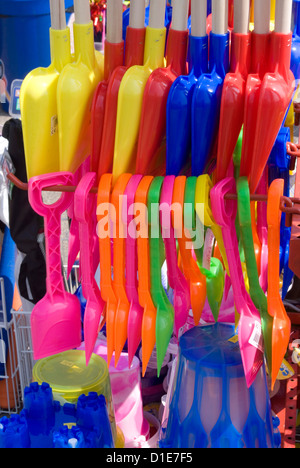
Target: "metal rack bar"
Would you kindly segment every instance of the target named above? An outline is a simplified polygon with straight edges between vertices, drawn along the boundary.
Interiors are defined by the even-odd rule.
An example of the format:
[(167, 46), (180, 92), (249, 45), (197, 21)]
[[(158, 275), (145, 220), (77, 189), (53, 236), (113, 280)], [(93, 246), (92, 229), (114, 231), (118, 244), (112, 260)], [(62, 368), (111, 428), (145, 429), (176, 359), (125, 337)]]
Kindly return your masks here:
[[(284, 212), (289, 215), (300, 215), (300, 198), (287, 197), (283, 196), (281, 199), (281, 204), (280, 208), (282, 212)], [(55, 186), (45, 187), (42, 191), (51, 192), (75, 192), (77, 186)], [(24, 191), (28, 190), (28, 184), (21, 181), (13, 174), (9, 173), (5, 175), (15, 186)], [(268, 198), (267, 195), (253, 194), (250, 197), (251, 201), (266, 202)], [(237, 199), (237, 194), (228, 194), (224, 197), (227, 199)], [(97, 193), (98, 189), (94, 186), (91, 190), (91, 193)]]

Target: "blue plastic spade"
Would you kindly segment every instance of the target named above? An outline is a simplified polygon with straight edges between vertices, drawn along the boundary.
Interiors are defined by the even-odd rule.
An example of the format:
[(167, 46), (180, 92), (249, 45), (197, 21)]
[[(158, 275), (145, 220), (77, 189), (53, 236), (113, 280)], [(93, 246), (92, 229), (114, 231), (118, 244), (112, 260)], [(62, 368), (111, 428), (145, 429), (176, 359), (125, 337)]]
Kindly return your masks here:
[(201, 75), (194, 89), (192, 103), (192, 176), (198, 176), (204, 173), (208, 162), (214, 151), (217, 137), (220, 115), (221, 99), (224, 80), (229, 68), (229, 33), (223, 34), (216, 34), (211, 31), (210, 39), (209, 73)]
[(293, 0), (293, 11), (294, 25), (292, 41), (291, 64), (291, 69), (296, 79), (300, 79), (300, 0)]
[(167, 141), (166, 160), (166, 174), (178, 176), (188, 159), (191, 147), (191, 113), (192, 99), (195, 86), (201, 75), (208, 71), (208, 36), (198, 37), (190, 35), (189, 40), (189, 69), (190, 73), (186, 76), (182, 75), (175, 80), (170, 90), (167, 103), (166, 132)]

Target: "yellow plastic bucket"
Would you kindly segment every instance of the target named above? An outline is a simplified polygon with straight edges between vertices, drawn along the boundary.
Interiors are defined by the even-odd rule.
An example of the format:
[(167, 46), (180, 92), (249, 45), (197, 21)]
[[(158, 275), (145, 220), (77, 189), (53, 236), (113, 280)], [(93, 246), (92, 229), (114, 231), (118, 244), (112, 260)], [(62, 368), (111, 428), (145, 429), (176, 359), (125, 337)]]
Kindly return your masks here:
[(33, 380), (41, 384), (44, 382), (48, 383), (52, 389), (54, 400), (59, 401), (62, 405), (66, 403), (76, 404), (79, 397), (82, 394), (88, 395), (89, 391), (104, 395), (116, 448), (122, 446), (122, 434), (118, 431), (116, 426), (114, 409), (112, 399), (111, 385), (106, 361), (94, 353), (91, 358), (88, 366), (86, 366), (85, 352), (80, 350), (71, 350), (36, 361), (32, 374)]

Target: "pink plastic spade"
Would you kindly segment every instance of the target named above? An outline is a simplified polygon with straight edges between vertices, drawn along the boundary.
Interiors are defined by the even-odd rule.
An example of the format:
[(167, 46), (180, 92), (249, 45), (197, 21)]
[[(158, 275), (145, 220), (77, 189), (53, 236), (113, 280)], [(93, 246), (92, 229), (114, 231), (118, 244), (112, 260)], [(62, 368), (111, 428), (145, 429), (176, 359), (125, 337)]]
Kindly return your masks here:
[(128, 353), (129, 367), (140, 343), (142, 334), (142, 325), (144, 308), (139, 304), (137, 271), (138, 271), (136, 234), (134, 219), (133, 205), (135, 200), (135, 194), (142, 177), (141, 175), (133, 175), (128, 184), (124, 193), (125, 197), (125, 201), (123, 204), (123, 209), (126, 210), (123, 214), (123, 220), (126, 225), (127, 223), (127, 231), (125, 260), (126, 276), (126, 292), (130, 305), (127, 329)]
[(236, 193), (235, 178), (225, 178), (211, 189), (210, 193), (212, 210), (215, 221), (221, 226), (228, 262), (236, 309), (240, 316), (238, 328), (238, 337), (241, 354), (247, 386), (250, 387), (263, 363), (262, 332), (260, 314), (253, 304), (249, 295), (246, 291), (240, 259), (235, 224), (237, 205), (235, 200), (225, 200), (225, 195)]
[[(74, 213), (74, 201), (73, 199), (68, 211), (68, 216), (71, 220), (70, 226), (68, 248), (68, 256), (67, 275), (67, 279), (71, 272), (73, 266), (78, 255), (80, 247), (79, 232), (78, 222), (75, 218)], [(90, 159), (89, 156), (77, 170), (74, 174), (74, 185), (77, 186), (79, 181), (85, 173), (89, 172), (90, 168)], [(81, 277), (80, 270), (78, 277)]]
[(42, 198), (42, 192), (45, 187), (57, 185), (73, 185), (73, 174), (66, 172), (61, 172), (32, 177), (29, 181), (28, 190), (29, 200), (32, 207), (38, 214), (44, 217), (46, 252), (46, 266), (47, 272), (46, 283), (47, 293), (35, 306), (31, 314), (31, 329), (33, 346), (34, 360), (39, 359), (71, 349), (79, 346), (81, 342), (81, 308), (78, 298), (66, 292), (62, 275), (60, 242), (61, 228), (61, 214), (68, 209), (72, 201), (73, 194), (65, 192), (61, 195), (60, 199), (51, 205), (45, 205)]
[(176, 337), (179, 337), (181, 328), (184, 326), (187, 320), (190, 307), (190, 291), (189, 284), (179, 267), (178, 262), (174, 229), (172, 222), (171, 209), (173, 195), (173, 191), (175, 180), (175, 176), (166, 176), (163, 183), (160, 201), (160, 212), (162, 235), (165, 247), (167, 265), (168, 279), (170, 287), (174, 290), (174, 324)]
[(93, 233), (95, 224), (93, 214), (96, 218), (96, 194), (89, 193), (96, 180), (96, 173), (86, 173), (80, 181), (75, 192), (74, 201), (74, 211), (75, 217), (79, 224), (80, 250), (80, 259), (82, 279), (82, 286), (83, 296), (87, 299), (84, 316), (84, 335), (86, 359), (86, 364), (88, 365), (97, 339), (102, 315), (105, 307), (105, 304), (102, 298), (94, 276), (93, 257), (95, 251), (94, 246), (94, 237)]

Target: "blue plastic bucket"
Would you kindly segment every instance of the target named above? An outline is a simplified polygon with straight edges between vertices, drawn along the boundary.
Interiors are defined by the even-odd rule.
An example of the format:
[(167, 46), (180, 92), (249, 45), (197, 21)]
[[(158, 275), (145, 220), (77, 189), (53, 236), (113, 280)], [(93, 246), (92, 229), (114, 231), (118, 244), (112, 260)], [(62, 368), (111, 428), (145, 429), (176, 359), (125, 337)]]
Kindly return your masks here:
[[(16, 107), (15, 111), (18, 111), (18, 92), (20, 83), (30, 71), (38, 67), (47, 67), (50, 63), (50, 48), (49, 29), (51, 25), (49, 0), (0, 0), (0, 101), (2, 108), (5, 112), (9, 112), (9, 104), (11, 99), (16, 99)], [(69, 10), (73, 7), (73, 0), (65, 0), (66, 9)], [(70, 14), (67, 10), (67, 21), (68, 21)]]
[(280, 448), (280, 438), (275, 433), (277, 425), (272, 417), (271, 406), (267, 383), (265, 367), (262, 366), (252, 386), (248, 390), (246, 383), (239, 345), (236, 337), (234, 325), (218, 323), (211, 325), (194, 327), (182, 335), (179, 342), (179, 349), (173, 382), (168, 391), (169, 407), (165, 408), (159, 445), (163, 449), (179, 448)]

